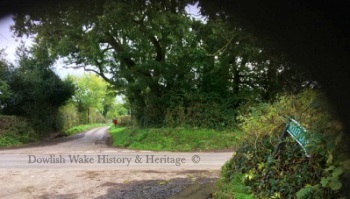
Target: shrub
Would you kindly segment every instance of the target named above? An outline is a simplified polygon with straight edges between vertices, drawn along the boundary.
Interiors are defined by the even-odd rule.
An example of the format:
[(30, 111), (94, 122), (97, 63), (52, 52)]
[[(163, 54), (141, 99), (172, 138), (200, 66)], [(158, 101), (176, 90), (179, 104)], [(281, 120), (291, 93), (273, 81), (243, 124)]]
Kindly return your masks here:
[(69, 129), (80, 124), (80, 118), (78, 110), (76, 106), (71, 102), (70, 102), (65, 105), (59, 108), (59, 115), (60, 119), (62, 122), (62, 129), (65, 130)]
[(118, 126), (127, 127), (125, 126), (129, 126), (133, 125), (130, 123), (132, 122), (131, 120), (131, 116), (129, 115), (122, 115), (124, 116), (120, 116), (116, 119), (118, 119)]
[[(344, 154), (349, 150), (345, 147), (346, 140), (342, 138), (342, 131), (341, 124), (335, 120), (329, 112), (330, 108), (325, 102), (323, 95), (316, 91), (310, 90), (306, 90), (297, 95), (282, 95), (273, 103), (262, 103), (250, 108), (249, 111), (243, 110), (246, 113), (239, 117), (240, 127), (244, 133), (244, 137), (242, 143), (235, 156), (227, 163), (226, 168), (222, 173), (222, 178), (218, 183), (225, 184), (231, 184), (237, 175), (242, 175), (242, 181), (247, 188), (258, 198), (339, 198), (343, 193), (342, 185), (345, 173), (349, 173), (344, 162), (349, 162), (348, 156)], [(289, 117), (293, 117), (303, 125), (307, 130), (306, 136), (310, 143), (307, 148), (311, 154), (311, 158), (306, 157), (304, 151), (289, 135), (284, 142), (284, 146), (276, 156), (272, 156), (275, 148), (279, 142), (279, 138), (287, 122)], [(226, 190), (218, 190), (217, 195), (221, 194)]]
[(26, 119), (21, 117), (11, 116), (6, 116), (0, 115), (0, 146), (11, 146), (23, 144), (31, 142), (38, 140), (38, 137), (35, 132), (28, 123)]
[(235, 125), (235, 118), (234, 120), (235, 112), (233, 107), (232, 107), (234, 103), (232, 99), (222, 98), (220, 96), (216, 96), (212, 94), (205, 95), (203, 94), (199, 94), (197, 95), (188, 95), (182, 104), (184, 105), (171, 106), (167, 108), (165, 112), (165, 116), (164, 125), (167, 127), (195, 127), (213, 129), (219, 130), (230, 129), (234, 129)]

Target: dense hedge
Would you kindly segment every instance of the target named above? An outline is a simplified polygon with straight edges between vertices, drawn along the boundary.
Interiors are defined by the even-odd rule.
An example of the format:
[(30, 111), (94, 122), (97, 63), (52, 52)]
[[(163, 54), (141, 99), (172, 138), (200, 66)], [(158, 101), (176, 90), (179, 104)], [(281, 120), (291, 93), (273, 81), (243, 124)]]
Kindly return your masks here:
[(0, 115), (0, 147), (7, 146), (19, 145), (35, 141), (39, 138), (38, 137), (32, 127), (28, 124), (26, 119), (21, 117), (11, 116), (6, 116)]
[(128, 126), (132, 126), (132, 120), (130, 115), (122, 115), (124, 116), (120, 116), (116, 119), (118, 120), (118, 124), (116, 125), (124, 127)]
[(169, 106), (166, 110), (164, 122), (164, 126), (169, 127), (195, 127), (212, 129), (221, 130), (230, 129), (234, 129), (235, 125), (235, 104), (237, 100), (226, 97), (224, 98), (217, 95), (211, 94), (206, 95), (198, 93), (197, 95), (187, 95), (184, 101), (175, 106), (173, 105)]
[[(346, 177), (349, 173), (349, 159), (347, 153), (348, 149), (345, 148), (347, 142), (342, 136), (342, 128), (340, 123), (333, 118), (329, 112), (330, 108), (325, 102), (324, 97), (319, 92), (311, 90), (307, 90), (297, 95), (286, 95), (280, 96), (276, 102), (260, 104), (243, 111), (243, 115), (239, 118), (240, 122), (240, 126), (245, 136), (242, 140), (242, 144), (232, 159), (226, 163), (223, 169), (221, 178), (218, 183), (222, 188), (217, 189), (216, 198), (233, 198), (235, 194), (229, 187), (235, 186), (240, 183), (245, 186), (245, 193), (251, 194), (256, 198), (341, 198), (345, 192)], [(303, 125), (307, 130), (307, 138), (311, 141), (307, 148), (312, 155), (309, 159), (301, 148), (289, 135), (284, 142), (283, 148), (274, 156), (272, 155), (276, 146), (279, 142), (279, 138), (286, 124), (288, 117), (293, 117)], [(241, 176), (241, 181), (237, 183), (237, 176)]]

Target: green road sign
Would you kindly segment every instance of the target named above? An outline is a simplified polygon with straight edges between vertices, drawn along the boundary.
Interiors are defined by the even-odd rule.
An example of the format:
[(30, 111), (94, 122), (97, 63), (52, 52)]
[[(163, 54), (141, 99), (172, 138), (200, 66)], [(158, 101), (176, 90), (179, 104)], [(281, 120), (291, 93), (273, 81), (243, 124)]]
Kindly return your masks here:
[(292, 119), (290, 119), (288, 124), (287, 127), (286, 131), (294, 138), (303, 149), (305, 151), (306, 155), (306, 156), (310, 157), (310, 156), (307, 151), (306, 147), (309, 142), (310, 141), (306, 139), (305, 134), (307, 132), (306, 129), (301, 126), (296, 120)]

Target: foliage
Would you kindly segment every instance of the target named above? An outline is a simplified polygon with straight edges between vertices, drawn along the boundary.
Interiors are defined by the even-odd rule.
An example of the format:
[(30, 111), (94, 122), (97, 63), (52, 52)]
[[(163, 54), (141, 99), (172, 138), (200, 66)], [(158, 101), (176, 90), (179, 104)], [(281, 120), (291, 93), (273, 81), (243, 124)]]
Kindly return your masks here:
[[(243, 179), (243, 174), (239, 173), (230, 173), (229, 177), (233, 176), (232, 177), (231, 179), (226, 179), (224, 178), (228, 176), (224, 176), (220, 179), (218, 181), (216, 185), (216, 189), (219, 189), (219, 191), (215, 193), (215, 198), (220, 199), (224, 198), (227, 199), (253, 199), (254, 197), (250, 192), (248, 188), (245, 185)], [(225, 163), (223, 167), (221, 172), (223, 173), (230, 172), (229, 163)]]
[[(254, 107), (250, 107), (249, 111), (242, 109), (245, 114), (239, 118), (241, 128), (244, 133), (242, 143), (235, 156), (225, 165), (226, 169), (223, 170), (221, 183), (231, 184), (236, 175), (243, 175), (244, 184), (249, 188), (256, 198), (292, 198), (296, 196), (300, 198), (340, 198), (342, 191), (343, 176), (345, 168), (344, 161), (349, 160), (346, 154), (346, 139), (341, 139), (342, 133), (342, 129), (340, 124), (328, 112), (329, 108), (325, 102), (324, 98), (319, 92), (311, 90), (306, 90), (297, 95), (281, 95), (275, 103), (261, 103)], [(307, 130), (307, 137), (310, 141), (308, 148), (311, 154), (311, 158), (307, 158), (304, 152), (298, 144), (290, 137), (285, 140), (283, 147), (274, 157), (273, 154), (276, 146), (279, 142), (279, 138), (287, 121), (287, 117), (293, 117), (303, 125)], [(225, 192), (225, 190), (219, 190), (218, 193)]]
[(265, 50), (254, 38), (238, 27), (232, 27), (221, 15), (211, 16), (204, 21), (193, 20), (185, 10), (187, 4), (194, 1), (179, 0), (173, 1), (152, 1), (92, 0), (87, 1), (78, 0), (73, 2), (60, 2), (46, 10), (37, 11), (28, 9), (15, 15), (15, 24), (13, 28), (17, 36), (35, 34), (36, 42), (50, 49), (53, 57), (65, 57), (66, 61), (74, 65), (96, 73), (109, 83), (120, 93), (124, 94), (128, 100), (133, 119), (142, 127), (183, 126), (189, 126), (221, 129), (232, 127), (236, 117), (235, 109), (248, 100), (272, 100), (279, 91), (296, 91), (300, 90), (302, 83), (308, 82), (299, 71), (294, 71), (281, 53)]
[(149, 150), (154, 150), (158, 151), (162, 150), (173, 151), (207, 151), (216, 150), (233, 149), (237, 144), (237, 133), (230, 131), (219, 131), (204, 129), (169, 128), (149, 128), (145, 129), (133, 128), (117, 128), (111, 127), (110, 130), (113, 140), (113, 146), (120, 147), (124, 147), (132, 149)]
[[(3, 100), (7, 100), (5, 99), (8, 98), (11, 93), (10, 89), (9, 88), (8, 82), (6, 80), (8, 77), (10, 70), (11, 65), (4, 59), (5, 54), (4, 54), (3, 50), (0, 50), (0, 105), (1, 105)], [(0, 111), (1, 113), (1, 108)]]
[[(108, 105), (112, 103), (112, 100), (109, 100), (109, 98), (113, 99), (114, 96), (109, 97), (107, 90), (107, 83), (97, 76), (93, 74), (89, 73), (85, 74), (81, 77), (68, 76), (67, 79), (73, 82), (75, 86), (75, 93), (73, 96), (72, 102), (77, 106), (78, 112), (82, 113), (84, 117), (80, 122), (83, 123), (90, 123), (91, 117), (93, 113), (98, 113), (102, 114), (104, 110), (104, 105), (108, 106)], [(109, 104), (104, 104), (108, 99)]]
[(119, 118), (127, 115), (128, 113), (128, 111), (124, 104), (116, 103), (112, 103), (109, 107), (107, 112), (106, 117), (110, 119), (113, 118), (117, 117)]
[(0, 147), (5, 147), (24, 144), (31, 142), (37, 141), (39, 139), (38, 138), (31, 126), (30, 126), (25, 118), (18, 117), (12, 116), (6, 116), (0, 115)]
[(235, 125), (235, 118), (234, 120), (235, 111), (232, 107), (230, 108), (232, 101), (226, 98), (221, 98), (218, 96), (212, 96), (208, 94), (202, 94), (194, 95), (186, 94), (184, 101), (185, 105), (179, 105), (175, 107), (169, 107), (166, 112), (165, 119), (165, 126), (170, 127), (193, 127), (215, 129), (219, 130), (226, 129), (233, 129)]
[(72, 127), (80, 124), (93, 123), (103, 123), (112, 118), (121, 114), (126, 114), (126, 110), (122, 104), (117, 103), (115, 96), (115, 93), (111, 91), (106, 82), (97, 76), (91, 73), (87, 73), (81, 77), (68, 76), (65, 81), (71, 81), (74, 85), (75, 89), (75, 93), (72, 98), (65, 106), (61, 107), (60, 112), (60, 116), (63, 121), (64, 129), (68, 129)]
[(8, 87), (11, 92), (6, 99), (1, 101), (1, 106), (4, 114), (20, 116), (27, 118), (30, 125), (34, 128), (36, 132), (43, 136), (47, 136), (51, 131), (59, 131), (61, 128), (61, 123), (57, 118), (58, 108), (61, 106), (70, 98), (74, 91), (71, 82), (67, 81), (62, 81), (50, 68), (52, 61), (46, 50), (38, 46), (34, 46), (29, 50), (22, 46), (19, 48), (17, 53), (19, 57), (19, 66), (10, 71), (8, 71), (7, 80)]
[(64, 131), (65, 134), (70, 135), (74, 135), (90, 129), (103, 126), (109, 126), (106, 124), (93, 123), (93, 124), (80, 125), (76, 126), (73, 127)]
[(83, 120), (80, 115), (78, 111), (78, 109), (74, 103), (70, 100), (68, 103), (63, 106), (59, 108), (59, 116), (62, 122), (62, 129), (65, 130), (69, 129), (82, 123), (81, 121)]
[(118, 117), (117, 118), (118, 124), (116, 125), (123, 127), (132, 126), (132, 122), (131, 117), (130, 115), (123, 115)]

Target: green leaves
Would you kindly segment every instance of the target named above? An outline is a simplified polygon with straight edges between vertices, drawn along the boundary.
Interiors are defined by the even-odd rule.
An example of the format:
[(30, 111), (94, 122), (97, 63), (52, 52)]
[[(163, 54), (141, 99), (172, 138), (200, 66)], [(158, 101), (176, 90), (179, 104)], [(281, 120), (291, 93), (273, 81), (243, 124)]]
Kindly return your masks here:
[[(98, 122), (103, 122), (104, 117), (114, 118), (120, 115), (126, 114), (127, 110), (121, 104), (117, 104), (116, 97), (116, 93), (111, 90), (107, 83), (101, 78), (95, 74), (88, 73), (80, 77), (68, 76), (66, 81), (71, 81), (75, 86), (75, 92), (70, 103), (61, 109), (63, 117), (67, 118), (68, 115), (72, 117), (72, 118), (65, 120), (68, 124), (66, 128), (69, 128), (73, 126), (81, 123)], [(71, 124), (71, 120), (78, 121)]]
[(307, 184), (304, 188), (300, 189), (296, 194), (296, 197), (299, 199), (320, 198), (320, 197), (315, 196), (315, 194), (314, 193), (318, 191), (320, 187), (319, 186), (319, 185), (312, 186), (309, 184)]
[[(299, 90), (294, 89), (299, 81), (294, 84), (290, 83), (299, 77), (298, 73), (289, 70), (288, 64), (279, 53), (265, 52), (254, 38), (239, 27), (233, 27), (219, 16), (212, 16), (205, 22), (194, 20), (185, 12), (185, 8), (190, 1), (153, 1), (91, 0), (87, 1), (78, 0), (73, 2), (59, 2), (49, 10), (34, 11), (29, 9), (24, 13), (16, 14), (14, 30), (19, 35), (26, 33), (35, 34), (37, 44), (42, 56), (49, 52), (47, 63), (60, 56), (65, 57), (70, 63), (94, 72), (100, 76), (128, 98), (136, 120), (144, 125), (153, 126), (162, 126), (166, 122), (164, 118), (175, 107), (183, 107), (186, 113), (195, 111), (198, 118), (189, 125), (198, 126), (201, 120), (211, 128), (228, 128), (232, 125), (235, 115), (236, 108), (250, 100), (272, 100), (281, 90)], [(200, 118), (202, 109), (215, 113), (214, 117), (207, 116)], [(207, 101), (195, 102), (194, 95), (200, 95)], [(172, 96), (178, 93), (186, 93), (177, 97), (182, 99), (175, 101)], [(216, 106), (208, 109), (202, 106)], [(283, 78), (288, 71), (288, 78)], [(224, 115), (220, 118), (217, 113)], [(213, 102), (212, 95), (216, 98)], [(223, 105), (217, 108), (217, 104)]]
[(3, 112), (6, 114), (26, 117), (31, 125), (40, 136), (45, 136), (52, 131), (57, 131), (61, 129), (60, 122), (57, 117), (58, 108), (64, 104), (70, 98), (73, 93), (73, 85), (69, 82), (63, 82), (51, 69), (52, 60), (47, 50), (35, 46), (29, 50), (23, 47), (18, 50), (19, 62), (19, 66), (8, 72), (6, 79), (7, 96), (1, 99), (1, 108), (3, 108)]
[[(344, 154), (343, 147), (346, 141), (339, 139), (342, 130), (337, 127), (337, 121), (331, 117), (327, 110), (326, 106), (315, 108), (310, 106), (316, 98), (318, 99), (319, 94), (312, 90), (307, 90), (297, 95), (282, 95), (273, 103), (260, 103), (256, 106), (249, 105), (249, 111), (243, 109), (245, 114), (239, 117), (240, 125), (245, 136), (242, 140), (242, 143), (236, 154), (228, 163), (228, 169), (221, 174), (225, 176), (232, 173), (243, 173), (245, 178), (244, 184), (248, 187), (250, 187), (256, 198), (292, 198), (296, 196), (299, 198), (340, 198), (343, 180), (342, 176), (347, 167), (339, 163), (345, 160), (349, 160), (347, 154)], [(276, 157), (272, 156), (274, 149), (279, 142), (279, 138), (285, 126), (287, 119), (289, 115), (294, 115), (303, 125), (307, 126), (308, 132), (308, 139), (313, 140), (316, 138), (317, 142), (312, 141), (309, 147), (313, 154), (311, 158), (306, 158), (302, 149), (292, 138), (288, 137), (284, 141), (284, 145)]]
[(326, 171), (325, 172), (329, 174), (331, 176), (326, 177), (322, 177), (320, 182), (322, 186), (326, 188), (329, 187), (331, 190), (336, 191), (340, 190), (342, 186), (342, 184), (339, 178), (342, 173), (343, 175), (343, 171), (342, 168), (336, 167), (333, 165), (324, 170)]

